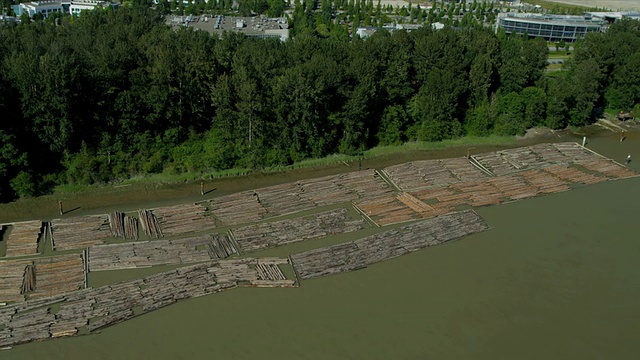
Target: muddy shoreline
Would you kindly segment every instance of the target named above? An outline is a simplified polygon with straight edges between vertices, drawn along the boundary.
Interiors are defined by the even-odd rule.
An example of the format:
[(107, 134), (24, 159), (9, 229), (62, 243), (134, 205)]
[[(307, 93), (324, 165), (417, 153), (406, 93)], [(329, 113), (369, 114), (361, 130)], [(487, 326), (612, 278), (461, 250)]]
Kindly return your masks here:
[[(255, 173), (245, 176), (213, 179), (204, 181), (205, 196), (200, 195), (200, 181), (176, 183), (139, 183), (123, 185), (108, 185), (92, 187), (80, 192), (21, 199), (11, 203), (0, 204), (0, 222), (10, 222), (34, 219), (47, 220), (60, 217), (58, 213), (58, 201), (63, 201), (65, 214), (61, 217), (107, 213), (114, 210), (125, 211), (199, 201), (238, 192), (300, 180), (338, 174), (357, 170), (358, 164), (354, 162), (305, 168), (273, 173)], [(618, 129), (610, 126), (606, 127), (595, 124), (584, 128), (555, 131), (547, 129), (530, 129), (524, 137), (517, 137), (513, 143), (506, 145), (491, 145), (459, 146), (433, 150), (413, 150), (401, 153), (380, 156), (363, 160), (362, 169), (372, 168), (379, 169), (393, 165), (411, 161), (465, 156), (468, 151), (475, 154), (548, 142), (582, 141), (582, 136), (592, 137), (613, 136)], [(625, 129), (627, 137), (640, 137), (640, 126), (635, 123), (618, 124)]]

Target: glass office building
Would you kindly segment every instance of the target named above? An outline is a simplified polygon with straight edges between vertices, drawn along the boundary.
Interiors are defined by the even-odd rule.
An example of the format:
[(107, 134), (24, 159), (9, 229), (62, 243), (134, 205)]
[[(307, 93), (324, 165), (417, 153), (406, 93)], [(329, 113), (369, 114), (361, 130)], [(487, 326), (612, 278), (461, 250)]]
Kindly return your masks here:
[(551, 15), (529, 14), (506, 14), (498, 18), (497, 26), (504, 29), (506, 33), (510, 33), (527, 34), (531, 37), (541, 37), (548, 41), (556, 42), (563, 40), (567, 42), (573, 42), (584, 37), (588, 32), (601, 31), (605, 21), (586, 18), (583, 16), (565, 16)]

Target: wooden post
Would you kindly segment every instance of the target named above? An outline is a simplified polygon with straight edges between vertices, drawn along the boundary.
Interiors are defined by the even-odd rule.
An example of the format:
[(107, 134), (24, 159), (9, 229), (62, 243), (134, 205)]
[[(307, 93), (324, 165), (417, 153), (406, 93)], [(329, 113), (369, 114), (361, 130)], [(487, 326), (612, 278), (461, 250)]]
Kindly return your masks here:
[(470, 159), (470, 149), (467, 149), (467, 156), (466, 154), (467, 159)]
[(582, 145), (582, 147), (585, 147), (587, 138), (586, 136), (583, 136)]
[(61, 199), (58, 203), (59, 207), (59, 214), (62, 215), (63, 215), (63, 207)]

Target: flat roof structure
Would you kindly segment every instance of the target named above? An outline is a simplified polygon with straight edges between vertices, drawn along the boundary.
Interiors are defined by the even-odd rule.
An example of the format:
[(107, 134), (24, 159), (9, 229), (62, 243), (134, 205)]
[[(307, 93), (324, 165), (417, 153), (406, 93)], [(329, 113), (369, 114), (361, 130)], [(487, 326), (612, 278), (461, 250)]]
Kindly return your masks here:
[(562, 41), (573, 42), (584, 37), (588, 32), (594, 32), (603, 31), (603, 26), (607, 23), (603, 20), (597, 20), (584, 16), (570, 16), (539, 14), (523, 14), (509, 13), (500, 15), (496, 24), (496, 28), (503, 28), (506, 33), (511, 33), (526, 34), (531, 37), (541, 37), (548, 41)]
[(175, 27), (183, 27), (206, 31), (213, 35), (214, 34), (221, 36), (225, 31), (242, 33), (249, 37), (268, 38), (277, 38), (285, 42), (289, 37), (289, 33), (288, 24), (286, 18), (268, 18), (264, 16), (256, 17), (237, 17), (218, 15), (206, 15), (196, 16), (190, 15), (188, 16), (167, 16), (165, 23), (170, 26)]
[(595, 19), (599, 19), (611, 23), (623, 19), (631, 19), (640, 20), (640, 12), (630, 12), (585, 12), (585, 16), (588, 16)]

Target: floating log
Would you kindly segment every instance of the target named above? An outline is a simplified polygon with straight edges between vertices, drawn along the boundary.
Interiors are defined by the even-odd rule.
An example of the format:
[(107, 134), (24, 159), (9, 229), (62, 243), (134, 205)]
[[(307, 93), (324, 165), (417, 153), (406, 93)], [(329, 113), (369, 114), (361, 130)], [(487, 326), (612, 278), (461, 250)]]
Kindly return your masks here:
[(0, 234), (3, 235), (8, 232), (8, 236), (6, 239), (6, 248), (5, 257), (13, 257), (37, 254), (38, 240), (43, 231), (43, 223), (38, 220), (33, 221), (18, 222), (0, 225)]
[(163, 236), (161, 229), (159, 225), (156, 217), (151, 210), (143, 209), (138, 211), (138, 213), (143, 232), (150, 237), (154, 237), (159, 238)]
[(266, 222), (238, 228), (231, 230), (233, 237), (244, 253), (267, 248), (279, 246), (295, 242), (318, 238), (331, 235), (356, 231), (364, 228), (366, 224), (362, 218), (354, 220), (349, 219), (346, 208), (340, 208), (315, 214), (309, 217), (289, 219), (285, 220), (270, 222)]
[(487, 224), (472, 210), (468, 210), (440, 216), (402, 227), (398, 230), (392, 230), (354, 241), (313, 250), (291, 256), (292, 265), (302, 279), (307, 279), (350, 271), (365, 267), (376, 262), (387, 260), (410, 252), (449, 241), (477, 232), (487, 230)]
[(89, 216), (84, 216), (72, 217), (64, 219), (55, 219), (51, 221), (51, 227), (52, 245), (54, 249), (61, 251), (75, 249), (82, 249), (90, 246), (104, 243), (107, 238), (111, 237), (111, 232), (109, 222), (109, 216), (105, 215), (93, 215)]
[(36, 288), (36, 276), (35, 269), (34, 265), (27, 265), (25, 268), (24, 273), (21, 294), (25, 294), (34, 291)]
[(156, 208), (153, 211), (158, 218), (158, 222), (162, 229), (163, 235), (168, 236), (181, 235), (186, 233), (210, 230), (216, 227), (215, 219), (204, 205), (200, 204), (183, 204), (180, 205)]
[(99, 271), (138, 268), (162, 265), (183, 264), (227, 258), (237, 252), (227, 235), (219, 235), (203, 235), (184, 239), (172, 240), (161, 240), (99, 245), (91, 247), (88, 255), (89, 271)]

